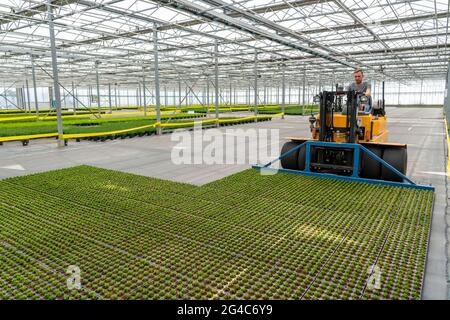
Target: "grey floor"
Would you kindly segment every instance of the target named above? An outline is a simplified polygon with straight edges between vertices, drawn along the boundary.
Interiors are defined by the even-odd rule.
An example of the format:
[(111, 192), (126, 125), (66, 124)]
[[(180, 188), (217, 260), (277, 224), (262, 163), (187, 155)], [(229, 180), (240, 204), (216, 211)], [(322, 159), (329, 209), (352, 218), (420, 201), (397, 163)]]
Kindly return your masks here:
[[(70, 141), (68, 147), (57, 149), (55, 141), (51, 139), (32, 141), (29, 146), (23, 147), (21, 143), (13, 142), (0, 146), (0, 179), (15, 176), (84, 164), (149, 176), (201, 185), (243, 170), (249, 168), (250, 163), (238, 164), (173, 164), (171, 156), (172, 151), (185, 150), (185, 146), (180, 146), (177, 141), (172, 141), (170, 133), (161, 136), (141, 137), (103, 142), (92, 142), (86, 141), (78, 142)], [(447, 246), (449, 215), (446, 214), (448, 201), (446, 169), (446, 151), (445, 128), (441, 108), (387, 108), (389, 119), (390, 141), (408, 143), (408, 175), (418, 183), (431, 184), (436, 187), (432, 226), (423, 295), (423, 299), (447, 299), (449, 295), (447, 262), (450, 256), (450, 252)], [(268, 141), (275, 148), (281, 146), (287, 136), (309, 136), (308, 117), (288, 116), (283, 120), (279, 118), (266, 122), (221, 128), (219, 132), (213, 133), (215, 137), (234, 137), (241, 134), (225, 131), (229, 129), (250, 129), (254, 128), (269, 129), (279, 129), (279, 141)], [(242, 141), (236, 144), (241, 147), (249, 145)], [(268, 146), (258, 145), (259, 150)], [(200, 148), (196, 153), (203, 153)]]

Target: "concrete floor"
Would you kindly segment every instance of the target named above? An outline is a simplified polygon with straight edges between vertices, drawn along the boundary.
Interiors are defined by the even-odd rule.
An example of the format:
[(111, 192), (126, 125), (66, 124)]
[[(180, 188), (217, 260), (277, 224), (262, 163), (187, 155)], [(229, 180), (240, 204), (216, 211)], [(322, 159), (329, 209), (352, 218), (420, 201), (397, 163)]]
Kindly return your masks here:
[[(6, 143), (0, 147), (0, 179), (15, 176), (84, 164), (199, 185), (224, 177), (248, 168), (250, 164), (187, 164), (177, 165), (172, 162), (171, 155), (173, 147), (182, 151), (186, 146), (179, 146), (177, 141), (171, 141), (171, 134), (166, 134), (161, 136), (137, 137), (131, 139), (100, 142), (83, 141), (79, 143), (70, 140), (69, 146), (61, 149), (57, 148), (55, 141), (50, 139), (33, 141), (26, 148), (17, 142)], [(418, 183), (431, 184), (436, 187), (432, 226), (423, 295), (424, 299), (446, 299), (450, 296), (447, 263), (450, 256), (450, 251), (447, 246), (447, 238), (449, 231), (450, 216), (446, 214), (448, 198), (447, 188), (445, 127), (441, 108), (387, 108), (389, 119), (390, 141), (408, 143), (408, 176)], [(214, 136), (234, 136), (234, 133), (226, 133), (226, 129), (248, 129), (252, 128), (271, 129), (279, 129), (279, 141), (269, 141), (275, 149), (281, 146), (287, 136), (309, 136), (309, 125), (307, 117), (287, 116), (284, 120), (277, 118), (272, 121), (221, 128)], [(237, 146), (248, 145), (242, 142)], [(203, 153), (200, 148), (197, 153)], [(259, 148), (267, 148), (260, 145)]]

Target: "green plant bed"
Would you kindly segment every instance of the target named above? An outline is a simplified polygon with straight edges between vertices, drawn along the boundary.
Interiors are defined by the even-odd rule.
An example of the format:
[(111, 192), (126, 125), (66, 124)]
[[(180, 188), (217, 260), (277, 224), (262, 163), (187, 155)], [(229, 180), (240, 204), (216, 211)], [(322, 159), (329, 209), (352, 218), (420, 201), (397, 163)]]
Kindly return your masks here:
[(35, 117), (34, 113), (17, 113), (19, 112), (13, 113), (1, 113), (0, 111), (0, 119), (16, 118), (21, 117)]
[(22, 113), (26, 113), (22, 110), (16, 109), (0, 109), (0, 115), (11, 114)]
[[(0, 115), (0, 123), (21, 123), (31, 121), (37, 121), (41, 122), (46, 121), (55, 121), (56, 113), (52, 112), (52, 113), (39, 113), (39, 119), (37, 119), (35, 113), (22, 113)], [(77, 119), (88, 118), (99, 114), (94, 111), (94, 113), (87, 111), (79, 112), (75, 112), (77, 113), (65, 111), (67, 112), (62, 112), (63, 119), (65, 120), (64, 116), (76, 116)], [(103, 110), (100, 114), (106, 114)], [(73, 119), (76, 117), (68, 117)]]
[[(318, 112), (319, 110), (317, 105), (306, 105), (285, 105), (285, 114), (294, 115), (301, 115), (308, 114), (312, 112)], [(244, 111), (254, 112), (254, 107), (246, 105), (229, 105), (227, 106), (223, 105), (219, 107), (219, 113), (236, 112), (246, 112)], [(262, 105), (258, 106), (258, 113), (263, 114), (274, 114), (282, 112), (282, 106), (275, 104), (273, 105)], [(208, 108), (205, 106), (190, 106), (180, 109), (184, 112), (193, 111), (197, 113), (208, 113)], [(209, 109), (209, 113), (215, 113), (215, 107), (210, 107)]]
[[(420, 299), (427, 248), (433, 193), (429, 191), (348, 182), (287, 174), (261, 175), (259, 171), (250, 169), (200, 187), (87, 166), (70, 168), (8, 179), (0, 181), (0, 281), (0, 299), (300, 299)], [(82, 289), (68, 290), (66, 269), (71, 265), (80, 267)], [(377, 264), (381, 273), (380, 289), (367, 287), (368, 268)]]
[[(288, 115), (306, 115), (311, 113), (315, 113), (319, 111), (319, 108), (313, 105), (300, 106), (293, 106), (289, 105), (284, 108), (284, 113)], [(258, 108), (258, 112), (261, 114), (273, 114), (281, 112), (283, 112), (283, 110), (281, 106), (277, 106), (276, 108)]]
[[(118, 117), (114, 118), (110, 117), (100, 118), (68, 119), (63, 119), (64, 133), (70, 134), (75, 133), (80, 133), (103, 132), (128, 129), (155, 123), (156, 118), (155, 114), (150, 116), (132, 117)], [(53, 120), (51, 121), (25, 121), (17, 123), (5, 122), (0, 122), (0, 137), (11, 136), (29, 135), (51, 133), (56, 132), (57, 122)], [(161, 115), (162, 121), (178, 121), (182, 119), (195, 119), (205, 117), (201, 114), (176, 114), (172, 115)]]
[[(0, 117), (3, 117), (3, 115), (8, 114), (22, 114), (26, 115), (33, 114), (35, 113), (35, 109), (33, 109), (29, 112), (24, 110), (16, 109), (0, 109)], [(39, 109), (39, 112), (43, 114), (45, 114), (49, 112), (56, 112), (55, 109), (45, 108), (47, 109)], [(67, 112), (71, 113), (73, 111), (69, 111), (68, 112), (69, 108), (61, 108), (62, 112)], [(81, 112), (86, 111), (86, 109), (85, 108), (81, 109), (81, 108), (77, 110)], [(93, 110), (98, 110), (95, 108), (90, 108)]]

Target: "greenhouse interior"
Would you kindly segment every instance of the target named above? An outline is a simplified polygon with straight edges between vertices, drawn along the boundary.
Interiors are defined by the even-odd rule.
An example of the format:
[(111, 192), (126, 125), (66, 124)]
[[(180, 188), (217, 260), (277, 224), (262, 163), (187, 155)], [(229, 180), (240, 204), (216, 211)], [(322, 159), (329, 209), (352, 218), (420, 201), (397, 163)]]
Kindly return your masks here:
[[(449, 189), (450, 54), (449, 21), (450, 1), (444, 0), (0, 0), (0, 300), (379, 300), (446, 300), (450, 298), (450, 228)], [(271, 308), (250, 311), (270, 316)]]

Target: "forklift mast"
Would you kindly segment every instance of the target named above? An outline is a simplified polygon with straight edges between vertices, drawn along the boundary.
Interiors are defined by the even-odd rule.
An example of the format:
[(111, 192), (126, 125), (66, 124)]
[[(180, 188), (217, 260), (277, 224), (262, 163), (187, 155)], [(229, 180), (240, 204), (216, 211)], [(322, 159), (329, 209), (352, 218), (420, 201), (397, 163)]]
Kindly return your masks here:
[(333, 141), (334, 126), (333, 123), (333, 115), (336, 111), (335, 108), (337, 105), (335, 101), (338, 95), (347, 95), (347, 106), (346, 111), (347, 119), (346, 124), (347, 142), (352, 143), (356, 143), (357, 125), (357, 98), (358, 96), (356, 91), (324, 91), (320, 93), (320, 108), (319, 112), (320, 116), (320, 122), (319, 141), (329, 142)]

